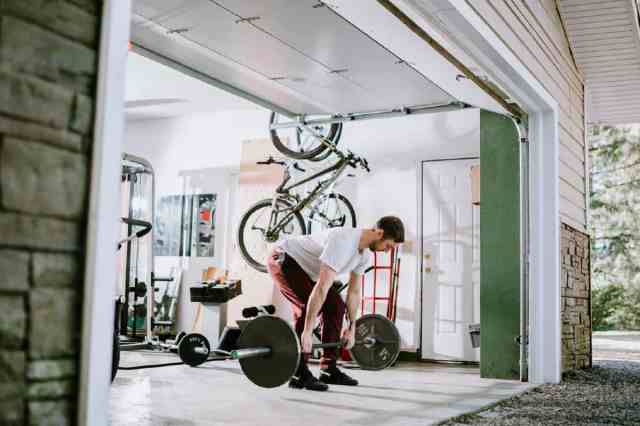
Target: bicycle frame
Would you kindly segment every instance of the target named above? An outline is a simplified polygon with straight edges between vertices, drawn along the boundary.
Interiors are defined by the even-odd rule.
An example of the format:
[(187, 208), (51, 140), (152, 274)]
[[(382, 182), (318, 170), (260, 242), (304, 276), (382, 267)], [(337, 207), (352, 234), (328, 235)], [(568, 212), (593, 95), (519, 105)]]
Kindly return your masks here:
[[(273, 198), (271, 215), (268, 228), (266, 234), (272, 239), (278, 236), (280, 232), (291, 220), (295, 214), (304, 209), (314, 201), (342, 175), (349, 164), (349, 160), (346, 156), (341, 156), (339, 161), (327, 168), (299, 181), (287, 186), (286, 185), (290, 178), (288, 171), (285, 172), (285, 177), (283, 181), (276, 189), (276, 193)], [(276, 222), (276, 204), (279, 199), (289, 199), (293, 196), (290, 195), (291, 190), (329, 173), (332, 173), (331, 177), (318, 183), (314, 189), (310, 191), (306, 197), (301, 200), (296, 202), (295, 206), (279, 221)]]

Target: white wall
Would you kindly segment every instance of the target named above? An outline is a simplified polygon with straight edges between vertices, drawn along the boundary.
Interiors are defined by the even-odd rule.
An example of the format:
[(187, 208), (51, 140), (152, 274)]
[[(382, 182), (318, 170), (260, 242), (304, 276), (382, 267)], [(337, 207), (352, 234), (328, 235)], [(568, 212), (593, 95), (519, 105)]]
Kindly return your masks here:
[[(201, 279), (201, 271), (210, 266), (228, 268), (227, 250), (231, 237), (227, 225), (227, 217), (233, 215), (230, 191), (239, 167), (242, 140), (268, 137), (267, 129), (269, 114), (263, 110), (235, 110), (229, 111), (195, 114), (172, 118), (137, 121), (128, 121), (126, 131), (125, 152), (143, 157), (151, 162), (156, 174), (157, 198), (167, 195), (197, 192), (211, 192), (218, 193), (215, 258), (192, 258), (183, 260), (184, 274), (178, 314), (177, 330), (191, 330), (195, 305), (189, 302), (188, 285)], [(176, 257), (156, 257), (156, 272), (161, 275), (167, 274), (170, 268), (180, 265), (180, 259)], [(182, 176), (188, 176), (186, 187)]]
[[(418, 232), (420, 190), (419, 179), (419, 161), (435, 159), (479, 156), (480, 141), (479, 124), (479, 110), (465, 110), (451, 113), (359, 122), (345, 125), (341, 142), (356, 152), (366, 154), (372, 169), (372, 174), (360, 174), (357, 185), (347, 190), (356, 209), (359, 226), (366, 227), (372, 226), (379, 217), (391, 214), (399, 216), (405, 224), (406, 242), (400, 250), (401, 264), (398, 288), (397, 325), (401, 334), (403, 350), (415, 350), (419, 342), (420, 318), (420, 275), (418, 263), (420, 239)], [(386, 306), (381, 303), (377, 306), (378, 311), (386, 312)], [(389, 280), (383, 278), (379, 283), (384, 289)]]
[[(345, 124), (340, 145), (370, 159), (372, 174), (357, 171), (358, 179), (348, 179), (337, 189), (351, 199), (356, 209), (359, 227), (371, 227), (382, 215), (395, 214), (402, 218), (406, 227), (407, 241), (401, 249), (401, 272), (399, 286), (397, 322), (405, 350), (415, 350), (419, 340), (420, 278), (417, 268), (420, 240), (418, 234), (419, 162), (427, 159), (464, 157), (479, 155), (479, 110), (466, 110), (447, 113), (358, 122)], [(158, 196), (183, 193), (183, 181), (179, 178), (186, 173), (192, 176), (191, 187), (219, 193), (218, 223), (228, 222), (227, 218), (238, 217), (238, 212), (228, 211), (237, 200), (237, 195), (230, 192), (240, 160), (242, 140), (267, 137), (268, 112), (237, 110), (156, 120), (134, 121), (128, 123), (125, 150), (130, 153), (144, 157), (151, 161), (157, 174)], [(221, 250), (217, 245), (215, 259), (191, 258), (185, 278), (179, 311), (178, 329), (191, 329), (193, 309), (188, 296), (188, 283), (199, 281), (201, 270), (208, 266), (229, 267), (227, 256), (234, 237), (229, 232), (236, 228), (234, 223), (227, 223), (227, 228), (219, 224), (216, 230)], [(167, 268), (177, 264), (178, 259), (158, 257), (156, 261), (158, 273), (166, 273)], [(378, 310), (384, 312), (387, 306), (379, 305)]]

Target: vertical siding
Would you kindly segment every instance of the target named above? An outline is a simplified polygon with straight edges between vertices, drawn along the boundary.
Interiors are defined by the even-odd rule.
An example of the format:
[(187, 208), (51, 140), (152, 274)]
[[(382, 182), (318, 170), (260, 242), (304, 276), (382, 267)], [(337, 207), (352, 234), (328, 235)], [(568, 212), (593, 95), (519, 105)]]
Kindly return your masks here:
[(562, 221), (581, 231), (586, 231), (586, 175), (584, 145), (584, 91), (583, 80), (575, 65), (567, 39), (554, 0), (467, 0), (468, 5), (475, 10), (548, 91), (554, 96), (559, 106), (559, 124), (560, 146), (559, 164), (560, 182), (560, 217)]

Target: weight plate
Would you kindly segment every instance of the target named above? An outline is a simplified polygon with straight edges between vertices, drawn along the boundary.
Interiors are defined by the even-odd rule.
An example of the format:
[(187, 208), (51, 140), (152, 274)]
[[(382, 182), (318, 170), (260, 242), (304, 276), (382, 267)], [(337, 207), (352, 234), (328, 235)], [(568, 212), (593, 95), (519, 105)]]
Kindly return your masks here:
[[(374, 314), (367, 314), (358, 319), (356, 323), (355, 339), (356, 343), (350, 351), (352, 357), (358, 364), (362, 368), (368, 370), (380, 370), (388, 367), (394, 363), (399, 355), (400, 351), (400, 337), (396, 326), (388, 319), (382, 315)], [(372, 345), (367, 343), (366, 339), (372, 337), (376, 339), (376, 343)]]
[[(184, 363), (193, 367), (197, 366), (203, 363), (207, 360), (211, 347), (207, 338), (201, 334), (195, 333), (190, 333), (182, 338), (178, 346), (178, 354), (180, 358)], [(199, 353), (195, 351), (195, 349), (203, 346), (207, 347), (207, 353)]]
[(300, 344), (296, 333), (287, 322), (279, 318), (271, 316), (260, 316), (250, 321), (244, 328), (237, 342), (239, 348), (259, 347), (264, 346), (271, 348), (271, 355), (248, 358), (238, 360), (242, 369), (247, 378), (258, 386), (268, 388), (278, 387), (289, 381), (297, 369), (300, 359)]
[(111, 378), (112, 383), (116, 377), (119, 366), (120, 354), (120, 342), (119, 337), (117, 332), (114, 332), (113, 344), (112, 351), (112, 355)]

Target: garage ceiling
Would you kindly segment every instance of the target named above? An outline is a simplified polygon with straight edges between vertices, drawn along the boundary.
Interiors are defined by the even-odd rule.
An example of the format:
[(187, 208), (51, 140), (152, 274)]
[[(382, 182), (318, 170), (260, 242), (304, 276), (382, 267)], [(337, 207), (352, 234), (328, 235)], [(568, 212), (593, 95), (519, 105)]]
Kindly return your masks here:
[(159, 61), (179, 66), (184, 71), (274, 110), (291, 114), (347, 113), (376, 111), (427, 105), (446, 105), (457, 101), (429, 79), (322, 3), (314, 0), (133, 0), (132, 42), (135, 51)]

